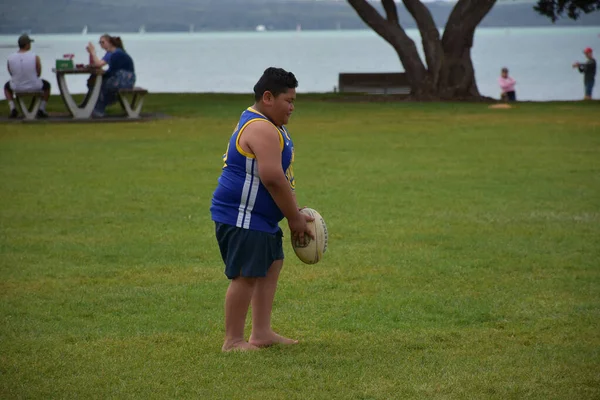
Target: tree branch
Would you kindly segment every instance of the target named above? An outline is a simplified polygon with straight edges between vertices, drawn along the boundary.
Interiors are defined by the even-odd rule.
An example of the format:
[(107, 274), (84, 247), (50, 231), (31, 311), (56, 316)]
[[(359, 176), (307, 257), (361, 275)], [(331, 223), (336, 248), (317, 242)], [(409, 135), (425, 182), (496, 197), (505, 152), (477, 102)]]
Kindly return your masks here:
[(393, 39), (388, 33), (385, 27), (387, 21), (381, 16), (377, 10), (373, 7), (365, 0), (348, 0), (348, 2), (355, 10), (361, 19), (379, 35), (387, 41), (391, 43)]
[(421, 35), (426, 62), (428, 66), (430, 74), (434, 77), (435, 84), (437, 84), (437, 79), (442, 63), (443, 50), (440, 39), (440, 35), (434, 20), (428, 8), (419, 0), (403, 0), (404, 5), (416, 22)]
[(389, 22), (397, 24), (399, 23), (398, 15), (396, 6), (394, 1), (392, 0), (381, 0), (384, 9), (386, 13), (386, 17)]
[[(372, 6), (365, 0), (347, 0), (357, 13), (362, 20), (380, 36), (393, 46), (398, 54), (403, 65), (410, 79), (419, 81), (425, 78), (426, 70), (420, 58), (414, 42), (407, 34), (399, 23), (387, 20)], [(397, 13), (394, 6), (394, 15), (397, 20)], [(388, 4), (394, 1), (387, 0), (383, 2)]]
[(445, 52), (454, 52), (458, 50), (466, 48), (471, 49), (473, 42), (473, 38), (476, 27), (492, 8), (495, 4), (497, 0), (459, 0), (453, 9), (448, 19), (442, 39), (442, 44), (444, 48)]

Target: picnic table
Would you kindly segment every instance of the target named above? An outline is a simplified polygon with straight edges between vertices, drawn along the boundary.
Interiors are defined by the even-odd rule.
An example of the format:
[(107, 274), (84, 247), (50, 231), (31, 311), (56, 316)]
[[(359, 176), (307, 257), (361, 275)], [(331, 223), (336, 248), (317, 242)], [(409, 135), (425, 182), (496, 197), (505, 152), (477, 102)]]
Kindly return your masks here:
[[(100, 94), (100, 90), (102, 85), (102, 75), (99, 68), (89, 67), (62, 69), (53, 69), (53, 71), (56, 75), (61, 97), (70, 114), (71, 114), (74, 119), (89, 119), (91, 116)], [(93, 85), (88, 91), (83, 101), (79, 104), (74, 100), (73, 96), (69, 90), (66, 80), (67, 75), (71, 75), (72, 74), (82, 74), (95, 75), (96, 78)]]

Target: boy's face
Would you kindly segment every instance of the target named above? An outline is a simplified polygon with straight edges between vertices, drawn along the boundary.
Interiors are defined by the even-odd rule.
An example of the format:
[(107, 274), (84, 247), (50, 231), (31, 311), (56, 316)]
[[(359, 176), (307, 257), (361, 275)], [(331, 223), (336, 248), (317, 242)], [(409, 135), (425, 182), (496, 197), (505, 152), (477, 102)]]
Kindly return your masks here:
[(277, 96), (273, 96), (271, 92), (266, 92), (263, 96), (263, 102), (269, 107), (270, 111), (269, 117), (279, 126), (287, 124), (292, 113), (295, 107), (294, 104), (296, 97), (296, 90), (293, 88), (288, 88), (286, 92), (282, 93)]
[(504, 78), (508, 77), (508, 71), (504, 70), (501, 72), (501, 76)]

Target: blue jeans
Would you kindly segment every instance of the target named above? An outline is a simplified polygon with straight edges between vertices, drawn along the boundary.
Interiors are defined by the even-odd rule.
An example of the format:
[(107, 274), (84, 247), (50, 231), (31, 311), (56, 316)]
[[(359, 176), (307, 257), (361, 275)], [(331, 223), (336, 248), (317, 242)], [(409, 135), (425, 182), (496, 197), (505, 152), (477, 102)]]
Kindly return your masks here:
[(115, 103), (117, 100), (117, 93), (119, 89), (128, 89), (133, 88), (136, 80), (135, 73), (129, 71), (119, 70), (107, 79), (103, 80), (98, 101), (95, 107), (94, 111), (98, 113), (104, 113), (106, 107), (111, 104)]
[(584, 82), (585, 92), (585, 96), (591, 97), (592, 96), (592, 92), (595, 82), (593, 79), (592, 81), (590, 81)]

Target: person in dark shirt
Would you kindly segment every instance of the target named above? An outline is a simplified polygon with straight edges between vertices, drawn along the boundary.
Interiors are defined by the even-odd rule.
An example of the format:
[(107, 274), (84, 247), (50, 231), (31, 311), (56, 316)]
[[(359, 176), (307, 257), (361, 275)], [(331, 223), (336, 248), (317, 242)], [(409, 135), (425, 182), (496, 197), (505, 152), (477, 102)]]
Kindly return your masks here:
[[(86, 47), (86, 49), (89, 54), (89, 65), (97, 68), (101, 68), (108, 64), (108, 62), (112, 53), (106, 50), (110, 45), (110, 41), (111, 35), (105, 34), (100, 37), (99, 43), (100, 47), (106, 51), (103, 57), (101, 58), (97, 55), (95, 47), (90, 41)], [(92, 90), (97, 76), (96, 74), (92, 74), (88, 79), (87, 84), (88, 90)], [(118, 43), (122, 47), (122, 42), (119, 38)]]
[(593, 57), (593, 53), (592, 49), (588, 47), (584, 51), (587, 61), (584, 63), (575, 62), (573, 65), (573, 68), (577, 68), (584, 76), (584, 81), (585, 95), (584, 99), (588, 100), (592, 100), (592, 92), (595, 82), (596, 68), (596, 61)]
[(103, 80), (100, 95), (93, 112), (93, 117), (103, 117), (107, 106), (117, 101), (117, 93), (119, 89), (129, 89), (134, 87), (136, 78), (133, 59), (125, 52), (122, 42), (120, 38), (111, 36), (108, 40), (107, 52), (112, 52), (108, 63), (108, 69), (104, 72), (100, 70), (103, 75)]

